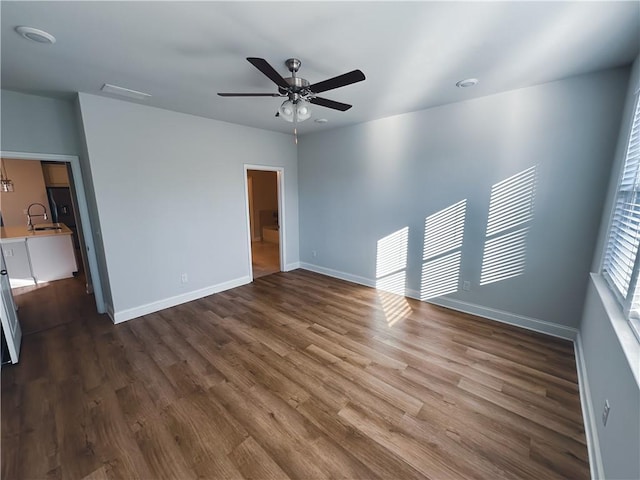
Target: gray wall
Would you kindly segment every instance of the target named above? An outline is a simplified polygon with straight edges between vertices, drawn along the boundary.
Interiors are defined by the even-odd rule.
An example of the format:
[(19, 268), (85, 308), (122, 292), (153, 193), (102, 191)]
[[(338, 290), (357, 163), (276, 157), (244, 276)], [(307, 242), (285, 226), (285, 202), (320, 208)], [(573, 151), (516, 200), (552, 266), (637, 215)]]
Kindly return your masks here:
[[(615, 310), (619, 308), (612, 296), (608, 297), (604, 283), (601, 278), (593, 278), (589, 285), (585, 306), (585, 311), (580, 328), (582, 360), (589, 388), (587, 402), (583, 402), (583, 408), (591, 409), (591, 426), (597, 436), (603, 472), (602, 478), (610, 480), (619, 479), (636, 479), (640, 478), (640, 388), (638, 344), (622, 315), (616, 315)], [(606, 399), (611, 408), (606, 427), (600, 420)], [(626, 343), (631, 352), (635, 347), (635, 356), (626, 356), (620, 341)], [(636, 377), (632, 371), (630, 362), (635, 362)], [(583, 380), (582, 388), (586, 385)]]
[[(217, 286), (249, 281), (249, 253), (244, 171), (244, 163), (285, 167), (286, 263), (291, 267), (298, 263), (298, 198), (296, 148), (291, 135), (279, 134), (81, 93), (79, 98), (93, 187), (95, 194), (115, 316), (125, 319), (184, 299)], [(181, 273), (188, 273), (188, 284), (180, 283)]]
[(74, 108), (72, 102), (64, 100), (25, 94), (2, 89), (0, 98), (1, 116), (1, 149), (5, 151), (12, 151), (55, 154), (78, 155), (79, 151), (78, 132)]
[[(471, 291), (459, 291), (446, 297), (479, 313), (506, 312), (513, 318), (535, 319), (573, 328), (580, 322), (586, 286), (619, 127), (629, 70), (615, 69), (339, 129), (305, 136), (299, 141), (300, 236), (301, 262), (374, 282), (376, 273), (376, 241), (402, 228), (409, 227), (406, 292), (413, 295), (420, 290), (425, 217), (466, 198), (467, 204), (460, 282), (470, 281)], [(535, 165), (538, 171), (534, 215), (526, 242), (526, 265), (524, 275), (482, 286), (479, 281), (492, 185)]]
[[(605, 211), (599, 236), (601, 240), (593, 261), (595, 275), (591, 277), (580, 329), (580, 357), (589, 388), (586, 406), (592, 409), (591, 414), (600, 449), (604, 479), (640, 479), (640, 348), (638, 342), (621, 312), (619, 306), (599, 275), (602, 258), (602, 246), (608, 227), (620, 170), (623, 165), (637, 91), (640, 86), (640, 56), (635, 61), (627, 93), (624, 112)], [(610, 402), (611, 410), (606, 428), (602, 423), (601, 414), (606, 398)]]
[(78, 131), (80, 152), (79, 160), (81, 165), (82, 175), (82, 181), (86, 192), (87, 206), (91, 220), (92, 232), (91, 232), (94, 245), (102, 292), (106, 310), (108, 313), (113, 314), (113, 302), (104, 246), (102, 239), (100, 217), (97, 204), (86, 141), (86, 137), (79, 100), (79, 96), (76, 96), (74, 103), (74, 112), (78, 127)]

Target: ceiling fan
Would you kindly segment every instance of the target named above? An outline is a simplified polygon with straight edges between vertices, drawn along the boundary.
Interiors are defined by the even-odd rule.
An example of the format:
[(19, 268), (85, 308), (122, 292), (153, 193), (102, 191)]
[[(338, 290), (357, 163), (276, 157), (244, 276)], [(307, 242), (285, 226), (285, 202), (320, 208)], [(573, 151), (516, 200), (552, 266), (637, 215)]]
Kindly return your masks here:
[(309, 103), (341, 111), (349, 110), (353, 106), (317, 96), (320, 93), (345, 86), (365, 80), (365, 76), (361, 70), (355, 70), (311, 85), (307, 80), (296, 75), (301, 65), (301, 61), (295, 58), (287, 59), (285, 64), (291, 73), (291, 77), (284, 78), (263, 58), (248, 57), (247, 60), (278, 86), (278, 93), (217, 93), (221, 97), (287, 97), (275, 114), (288, 122), (303, 121), (311, 117), (311, 109)]

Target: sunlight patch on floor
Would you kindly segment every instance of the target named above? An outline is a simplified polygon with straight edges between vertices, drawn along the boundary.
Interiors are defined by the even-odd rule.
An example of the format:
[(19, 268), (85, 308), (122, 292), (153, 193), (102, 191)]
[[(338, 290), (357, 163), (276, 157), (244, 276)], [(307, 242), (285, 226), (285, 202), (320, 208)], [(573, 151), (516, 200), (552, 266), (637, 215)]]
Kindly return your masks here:
[(410, 314), (412, 310), (404, 297), (406, 285), (406, 273), (408, 250), (408, 238), (409, 228), (405, 227), (377, 241), (376, 279), (376, 286), (380, 300), (388, 325), (393, 325)]

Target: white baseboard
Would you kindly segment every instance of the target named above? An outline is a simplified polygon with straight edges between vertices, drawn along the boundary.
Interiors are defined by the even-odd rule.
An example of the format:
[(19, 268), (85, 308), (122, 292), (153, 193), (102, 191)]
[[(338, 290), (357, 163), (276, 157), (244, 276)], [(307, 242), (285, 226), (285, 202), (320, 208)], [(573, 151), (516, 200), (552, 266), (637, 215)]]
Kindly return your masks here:
[(375, 281), (367, 278), (358, 276), (316, 265), (303, 262), (300, 262), (300, 268), (332, 277), (373, 288), (375, 288)]
[(301, 268), (301, 266), (300, 262), (294, 262), (286, 265), (285, 266), (283, 271), (287, 272)]
[(14, 278), (10, 278), (10, 287), (13, 288), (18, 288), (28, 286), (32, 286), (37, 285), (37, 283), (33, 277), (28, 277), (30, 278), (23, 278), (25, 279), (20, 278), (18, 279)]
[(492, 320), (524, 328), (530, 330), (573, 341), (576, 337), (578, 330), (572, 327), (565, 326), (542, 320), (515, 314), (454, 299), (443, 297), (435, 299), (429, 299), (427, 303), (430, 303), (466, 313), (475, 315)]
[[(430, 299), (426, 302), (458, 311), (475, 315), (492, 320), (513, 325), (534, 331), (574, 341), (577, 333), (577, 329), (529, 317), (519, 315), (445, 297)], [(307, 270), (348, 281), (370, 287), (375, 288), (375, 280), (307, 263), (301, 262), (300, 267)], [(420, 300), (419, 292), (412, 290), (405, 290), (405, 296)]]
[(597, 430), (597, 417), (592, 402), (582, 344), (580, 333), (578, 332), (574, 341), (574, 346), (577, 370), (579, 390), (588, 451), (591, 476), (591, 480), (597, 480), (604, 479), (604, 472)]
[(249, 276), (246, 276), (201, 289), (189, 292), (148, 304), (116, 312), (111, 316), (115, 324), (119, 323), (181, 304), (188, 302), (226, 290), (250, 283), (253, 279)]

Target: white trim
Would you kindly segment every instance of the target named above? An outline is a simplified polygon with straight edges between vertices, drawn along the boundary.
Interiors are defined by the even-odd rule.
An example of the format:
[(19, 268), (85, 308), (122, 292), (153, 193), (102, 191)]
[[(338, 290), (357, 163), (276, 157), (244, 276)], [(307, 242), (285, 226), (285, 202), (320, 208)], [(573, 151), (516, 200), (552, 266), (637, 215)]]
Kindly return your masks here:
[[(281, 271), (285, 270), (286, 261), (285, 254), (286, 250), (285, 247), (286, 238), (285, 231), (286, 231), (285, 210), (284, 167), (277, 169), (277, 184), (278, 206), (278, 221), (279, 243), (279, 251), (280, 269)], [(262, 232), (260, 232), (261, 236)]]
[(85, 245), (85, 251), (89, 265), (89, 273), (94, 291), (94, 296), (96, 307), (98, 313), (105, 313), (106, 309), (95, 250), (92, 233), (93, 231), (88, 209), (81, 168), (78, 156), (70, 155), (49, 154), (7, 151), (0, 151), (0, 156), (6, 158), (24, 160), (53, 161), (70, 163), (71, 167), (76, 196), (78, 203), (78, 212), (80, 216)]
[(579, 331), (574, 341), (574, 348), (576, 360), (579, 390), (582, 408), (583, 420), (587, 444), (590, 467), (591, 480), (605, 479), (604, 472), (598, 436), (595, 411), (591, 399), (591, 394), (588, 379), (586, 362), (585, 362), (581, 337)]
[(278, 217), (279, 231), (279, 247), (280, 271), (287, 271), (286, 266), (286, 228), (284, 176), (285, 172), (285, 168), (276, 166), (249, 164), (244, 164), (244, 174), (245, 196), (248, 249), (248, 258), (249, 276), (253, 280), (252, 257), (251, 242), (252, 236), (250, 220), (248, 184), (248, 170), (269, 171), (277, 172)]
[(590, 277), (616, 336), (638, 386), (640, 387), (640, 344), (613, 293), (604, 279), (601, 274), (591, 273)]
[(300, 262), (300, 268), (332, 277), (358, 284), (373, 288), (375, 288), (375, 282), (367, 278), (328, 268), (303, 262)]
[(244, 180), (243, 178), (244, 185), (245, 207), (246, 220), (247, 228), (247, 241), (248, 263), (248, 267), (249, 277), (253, 280), (252, 255), (252, 240), (251, 221), (250, 214), (251, 216), (249, 197), (249, 191), (248, 172), (245, 164), (244, 171)]
[(241, 286), (252, 282), (252, 277), (248, 276), (244, 276), (236, 279), (182, 294), (140, 306), (116, 312), (113, 315), (113, 320), (116, 324), (175, 306), (202, 298), (223, 291)]
[[(577, 329), (529, 317), (518, 315), (503, 311), (444, 297), (430, 299), (426, 302), (489, 319), (557, 337), (570, 340), (574, 340), (577, 334)], [(375, 281), (371, 279), (311, 264), (301, 262), (300, 267), (307, 270), (374, 288), (376, 287)], [(406, 288), (404, 296), (418, 300), (421, 300), (418, 292)]]
[(5, 151), (1, 151), (1, 156), (8, 159), (29, 160), (49, 161), (64, 162), (71, 162), (75, 160), (79, 161), (78, 157), (73, 155), (55, 154), (34, 153), (26, 152)]
[(515, 314), (470, 303), (444, 297), (434, 299), (430, 299), (426, 302), (463, 312), (475, 315), (492, 320), (521, 327), (530, 330), (573, 341), (579, 331), (575, 328), (557, 324), (534, 318)]
[(285, 267), (284, 271), (286, 272), (294, 270), (301, 268), (301, 266), (300, 262), (296, 262), (289, 264), (285, 265)]

